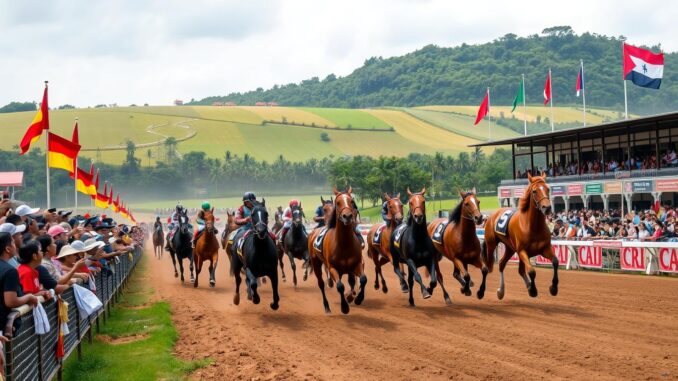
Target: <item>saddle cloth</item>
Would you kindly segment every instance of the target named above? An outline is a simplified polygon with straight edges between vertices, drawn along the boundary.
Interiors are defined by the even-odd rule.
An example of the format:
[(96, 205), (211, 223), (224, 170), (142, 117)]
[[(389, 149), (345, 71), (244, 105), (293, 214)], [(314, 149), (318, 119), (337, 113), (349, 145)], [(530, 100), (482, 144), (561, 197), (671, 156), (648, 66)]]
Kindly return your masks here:
[(393, 231), (393, 240), (395, 247), (399, 249), (402, 236), (407, 227), (408, 226), (404, 223), (400, 225)]
[(316, 254), (322, 254), (323, 244), (325, 236), (327, 232), (327, 227), (323, 227), (318, 233), (313, 242), (313, 248)]
[(449, 223), (449, 220), (445, 220), (438, 224), (435, 229), (433, 233), (432, 240), (434, 242), (441, 245), (443, 244), (443, 238), (445, 230)]
[(494, 228), (495, 233), (505, 236), (508, 234), (508, 230), (509, 222), (512, 217), (516, 211), (515, 209), (508, 209), (502, 213), (500, 217), (498, 218)]
[(372, 243), (377, 246), (380, 245), (381, 238), (383, 230), (386, 228), (386, 225), (380, 225), (375, 232), (374, 237), (373, 235)]

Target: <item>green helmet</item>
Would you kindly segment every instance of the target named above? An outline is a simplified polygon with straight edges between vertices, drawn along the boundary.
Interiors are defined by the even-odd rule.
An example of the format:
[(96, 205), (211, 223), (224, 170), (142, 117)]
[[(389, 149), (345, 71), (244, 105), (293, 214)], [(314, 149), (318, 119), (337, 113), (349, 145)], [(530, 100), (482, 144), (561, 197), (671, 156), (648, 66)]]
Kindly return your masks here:
[(211, 206), (209, 202), (205, 201), (206, 202), (203, 202), (201, 206), (203, 210), (207, 210), (211, 209)]

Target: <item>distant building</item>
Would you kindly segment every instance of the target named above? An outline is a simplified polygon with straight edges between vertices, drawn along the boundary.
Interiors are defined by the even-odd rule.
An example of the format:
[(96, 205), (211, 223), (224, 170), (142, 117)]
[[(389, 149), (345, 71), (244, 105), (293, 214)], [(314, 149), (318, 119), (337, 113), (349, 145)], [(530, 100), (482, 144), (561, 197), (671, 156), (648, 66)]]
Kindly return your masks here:
[(278, 105), (278, 103), (276, 102), (268, 102), (267, 105), (271, 107), (277, 107)]
[(265, 102), (257, 102), (256, 101), (255, 106), (267, 106), (267, 103)]
[(225, 101), (224, 106), (236, 106), (236, 103), (232, 102), (226, 102)]
[(182, 106), (183, 104), (183, 100), (176, 99), (174, 102), (174, 105), (177, 106)]
[(213, 101), (212, 106), (224, 106), (224, 103), (222, 102), (214, 102)]

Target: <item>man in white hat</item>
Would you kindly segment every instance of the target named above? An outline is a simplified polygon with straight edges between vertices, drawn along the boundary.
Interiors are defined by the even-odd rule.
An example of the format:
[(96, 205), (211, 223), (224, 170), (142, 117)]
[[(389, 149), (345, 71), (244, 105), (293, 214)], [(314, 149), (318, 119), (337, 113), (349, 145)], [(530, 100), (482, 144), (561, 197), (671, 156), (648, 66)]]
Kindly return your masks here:
[(20, 216), (21, 217), (23, 222), (25, 222), (28, 217), (30, 216), (37, 215), (40, 210), (40, 208), (32, 208), (29, 206), (24, 204), (17, 207), (14, 213)]
[(16, 257), (18, 254), (18, 250), (22, 245), (22, 234), (26, 228), (26, 224), (16, 225), (9, 223), (5, 223), (0, 225), (0, 232), (9, 233), (13, 240), (13, 255), (7, 259), (7, 263), (11, 264), (15, 269), (19, 267), (19, 263)]

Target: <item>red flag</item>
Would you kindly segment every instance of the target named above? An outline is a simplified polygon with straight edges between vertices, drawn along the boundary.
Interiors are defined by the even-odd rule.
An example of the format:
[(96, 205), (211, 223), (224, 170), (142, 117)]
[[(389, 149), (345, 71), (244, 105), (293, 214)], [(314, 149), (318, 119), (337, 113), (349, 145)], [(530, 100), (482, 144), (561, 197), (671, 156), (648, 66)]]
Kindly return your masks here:
[(489, 87), (486, 92), (485, 96), (479, 108), (476, 119), (474, 125), (477, 125), (489, 112)]
[(42, 102), (38, 111), (20, 143), (20, 154), (23, 155), (30, 149), (30, 145), (38, 141), (42, 134), (43, 130), (49, 130), (49, 118), (48, 114), (49, 110), (48, 105), (48, 88), (46, 84), (45, 87)]
[(49, 134), (48, 151), (48, 167), (64, 169), (72, 173), (75, 171), (75, 161), (80, 149), (80, 145), (67, 140), (58, 135), (47, 132)]
[(110, 188), (110, 193), (108, 199), (109, 206), (112, 202), (113, 204), (113, 187)]
[(552, 95), (551, 78), (551, 72), (549, 69), (546, 80), (543, 94), (544, 96), (544, 105), (547, 105), (551, 100)]
[(98, 192), (99, 186), (99, 170), (97, 170), (97, 171), (94, 183), (95, 190), (95, 194), (91, 196), (92, 200), (96, 200), (97, 197), (96, 194)]
[(71, 141), (75, 144), (79, 145), (78, 125), (77, 119), (76, 121), (73, 132), (72, 139)]

